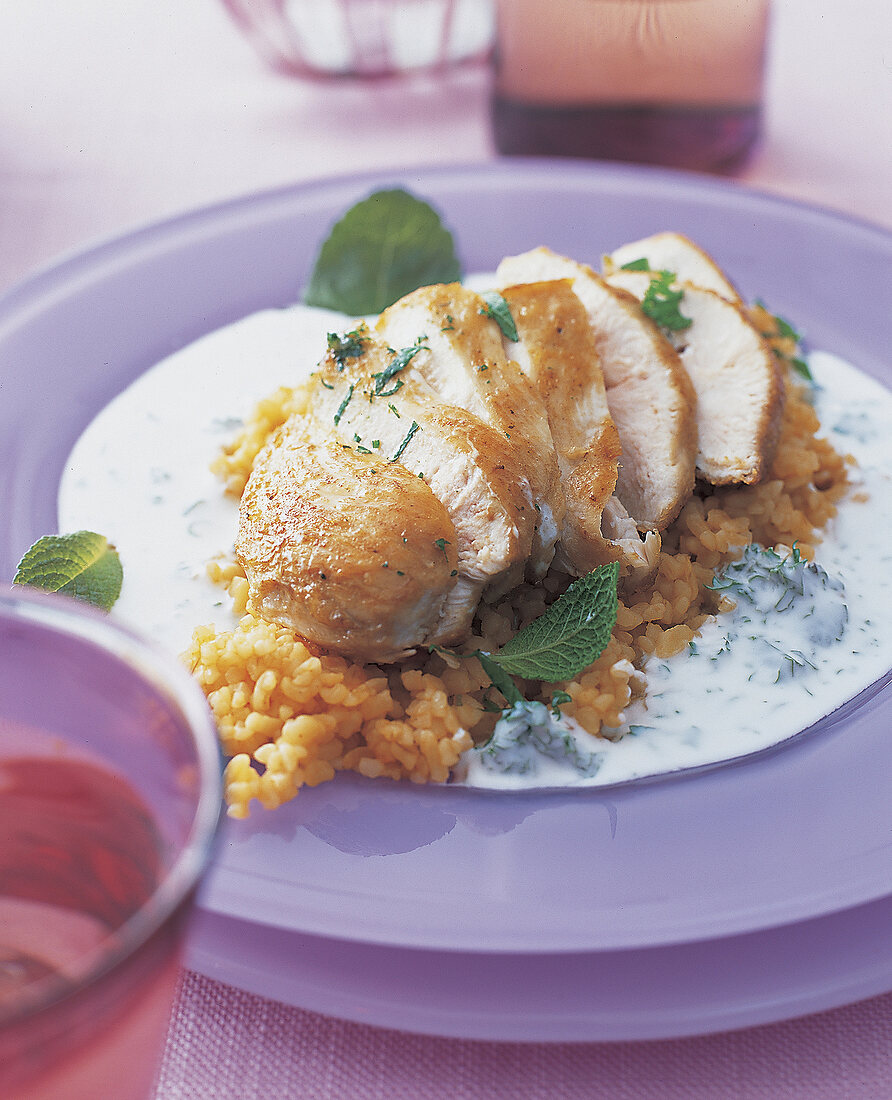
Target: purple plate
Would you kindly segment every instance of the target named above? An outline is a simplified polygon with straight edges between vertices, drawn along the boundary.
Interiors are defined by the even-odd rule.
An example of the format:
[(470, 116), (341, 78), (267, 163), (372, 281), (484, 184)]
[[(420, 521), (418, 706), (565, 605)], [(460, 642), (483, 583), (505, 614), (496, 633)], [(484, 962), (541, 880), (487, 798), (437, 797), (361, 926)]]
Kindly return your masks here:
[[(736, 763), (652, 781), (579, 792), (515, 793), (420, 787), (347, 777), (301, 794), (293, 804), (227, 827), (200, 905), (209, 921), (265, 926), (271, 933), (430, 952), (527, 953), (542, 957), (561, 953), (626, 952), (760, 933), (876, 902), (892, 893), (892, 845), (886, 776), (892, 769), (889, 675), (829, 718), (778, 748)], [(56, 491), (66, 456), (80, 432), (109, 399), (156, 360), (215, 327), (263, 307), (296, 301), (330, 223), (350, 205), (376, 187), (402, 185), (434, 203), (455, 233), (466, 270), (492, 269), (503, 254), (546, 243), (556, 250), (595, 260), (618, 244), (666, 227), (685, 232), (715, 254), (748, 298), (761, 297), (805, 332), (812, 346), (837, 353), (889, 385), (888, 340), (879, 290), (892, 276), (892, 237), (878, 229), (720, 181), (650, 169), (568, 162), (502, 161), (475, 167), (382, 173), (276, 191), (201, 211), (100, 246), (38, 275), (0, 299), (0, 507), (6, 520), (0, 536), (0, 577), (10, 576), (20, 555), (37, 536), (56, 528)]]

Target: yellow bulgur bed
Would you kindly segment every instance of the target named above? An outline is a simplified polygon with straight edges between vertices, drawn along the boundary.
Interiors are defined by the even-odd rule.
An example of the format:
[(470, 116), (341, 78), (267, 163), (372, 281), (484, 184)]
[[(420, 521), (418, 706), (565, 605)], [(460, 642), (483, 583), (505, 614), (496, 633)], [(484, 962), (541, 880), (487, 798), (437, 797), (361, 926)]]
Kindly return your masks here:
[[(301, 786), (322, 783), (343, 770), (418, 782), (445, 781), (463, 752), (490, 735), (495, 718), (482, 704), (490, 681), (476, 660), (425, 652), (390, 667), (360, 666), (334, 655), (316, 654), (287, 630), (257, 619), (246, 610), (247, 582), (237, 564), (210, 564), (211, 577), (227, 587), (240, 620), (234, 630), (217, 633), (212, 627), (197, 628), (186, 660), (210, 700), (226, 756), (225, 797), (231, 817), (247, 817), (252, 798), (272, 809), (293, 798)], [(781, 435), (769, 477), (755, 487), (698, 488), (664, 538), (653, 584), (620, 602), (612, 638), (596, 662), (571, 682), (555, 685), (527, 684), (526, 697), (549, 701), (557, 685), (571, 697), (561, 710), (595, 736), (615, 737), (624, 720), (623, 712), (633, 695), (643, 690), (642, 664), (650, 654), (664, 659), (682, 651), (708, 616), (722, 609), (709, 585), (716, 569), (739, 555), (741, 547), (753, 541), (765, 546), (796, 545), (808, 559), (847, 487), (849, 460), (816, 435), (820, 427), (805, 386), (786, 367), (788, 392)], [(553, 569), (538, 588), (523, 584), (495, 604), (481, 606), (466, 651), (498, 649), (520, 628), (540, 615), (572, 579)], [(305, 390), (282, 388), (261, 404), (214, 466), (229, 493), (242, 494), (255, 457), (272, 430), (306, 405)], [(782, 359), (795, 354), (795, 346), (775, 330), (771, 315), (757, 309), (754, 317), (771, 336)]]

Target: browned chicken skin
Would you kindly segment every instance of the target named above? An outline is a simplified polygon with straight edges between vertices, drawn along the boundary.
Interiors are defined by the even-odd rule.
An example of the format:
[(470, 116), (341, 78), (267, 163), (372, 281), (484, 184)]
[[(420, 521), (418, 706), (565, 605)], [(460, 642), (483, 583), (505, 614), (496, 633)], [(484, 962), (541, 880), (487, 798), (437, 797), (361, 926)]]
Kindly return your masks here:
[[(640, 309), (647, 273), (619, 272), (605, 276), (544, 248), (503, 260), (496, 277), (517, 329), (517, 341), (501, 330), (482, 296), (456, 283), (420, 288), (386, 309), (372, 328), (362, 323), (342, 337), (333, 337), (310, 382), (309, 410), (280, 427), (258, 456), (242, 500), (236, 552), (248, 575), (251, 610), (323, 647), (361, 661), (393, 661), (424, 645), (456, 645), (467, 637), (479, 603), (547, 570), (555, 554), (562, 568), (581, 574), (610, 559), (619, 561), (627, 588), (650, 578), (659, 559), (660, 532), (672, 521), (692, 491), (696, 458), (701, 476), (750, 482), (760, 476), (775, 440), (783, 401), (773, 363), (713, 261), (688, 240), (668, 233), (642, 243), (729, 289), (727, 300), (710, 290), (686, 288), (694, 324), (673, 343)], [(726, 406), (737, 385), (753, 410), (727, 469), (709, 472), (713, 436), (731, 438), (740, 418)]]
[(241, 503), (237, 552), (250, 579), (252, 608), (265, 619), (288, 626), (315, 643), (360, 659), (392, 661), (412, 650), (421, 638), (440, 639), (445, 606), (456, 583), (456, 534), (448, 513), (427, 484), (398, 463), (389, 464), (343, 447), (334, 438), (315, 440), (299, 416), (281, 427), (258, 458)]
[(406, 347), (418, 341), (424, 345), (411, 365), (442, 402), (468, 410), (508, 440), (532, 493), (531, 505), (536, 509), (529, 569), (534, 577), (543, 575), (551, 561), (564, 516), (564, 502), (554, 444), (544, 407), (520, 368), (505, 355), (499, 327), (487, 314), (485, 302), (479, 295), (456, 283), (421, 288), (399, 300), (382, 314), (375, 329), (392, 347)]
[(663, 530), (677, 515), (693, 488), (697, 444), (694, 390), (674, 348), (656, 326), (642, 312), (633, 296), (606, 283), (590, 268), (542, 247), (502, 260), (497, 271), (498, 283), (504, 287), (519, 283), (568, 278), (589, 315), (604, 376), (610, 413), (618, 431), (623, 453), (620, 463), (616, 495), (641, 530)]
[(638, 582), (651, 573), (660, 543), (656, 534), (643, 541), (630, 520), (622, 533), (615, 528), (608, 505), (615, 490), (621, 449), (619, 437), (609, 411), (604, 381), (590, 320), (569, 279), (517, 285), (502, 290), (517, 328), (518, 343), (505, 340), (508, 354), (517, 361), (532, 382), (546, 409), (559, 464), (566, 505), (566, 513), (560, 543), (562, 560), (574, 573), (583, 574), (610, 560), (621, 561), (625, 576), (634, 576)]

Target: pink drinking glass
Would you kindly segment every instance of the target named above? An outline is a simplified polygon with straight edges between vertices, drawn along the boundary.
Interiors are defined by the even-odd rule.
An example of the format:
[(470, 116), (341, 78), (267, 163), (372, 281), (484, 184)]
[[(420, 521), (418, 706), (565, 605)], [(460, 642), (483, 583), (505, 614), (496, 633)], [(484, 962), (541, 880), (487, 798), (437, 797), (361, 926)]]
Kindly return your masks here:
[(196, 889), (209, 860), (221, 806), (220, 759), (215, 729), (203, 694), (174, 657), (162, 653), (108, 616), (69, 599), (14, 586), (0, 591), (0, 1065), (0, 1095), (35, 1100), (110, 1097), (133, 1100), (151, 1095), (179, 972), (179, 953)]
[(385, 77), (414, 71), (437, 70), (452, 64), (481, 59), (490, 53), (494, 36), (494, 13), (492, 0), (223, 0), (224, 6), (263, 58), (276, 69), (290, 75), (312, 78), (353, 76), (360, 77)]

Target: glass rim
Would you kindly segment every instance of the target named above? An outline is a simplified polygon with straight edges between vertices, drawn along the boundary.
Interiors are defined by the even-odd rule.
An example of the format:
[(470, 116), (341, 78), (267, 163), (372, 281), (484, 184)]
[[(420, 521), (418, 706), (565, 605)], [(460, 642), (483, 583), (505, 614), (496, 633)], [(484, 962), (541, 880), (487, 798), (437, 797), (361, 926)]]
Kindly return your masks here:
[(189, 731), (195, 749), (198, 774), (197, 797), (189, 830), (174, 860), (149, 897), (131, 917), (112, 933), (114, 945), (107, 949), (100, 947), (87, 972), (75, 979), (55, 977), (31, 996), (11, 1005), (8, 1012), (0, 1011), (0, 1030), (13, 1027), (94, 985), (129, 959), (173, 916), (197, 886), (209, 863), (222, 812), (222, 757), (215, 723), (204, 693), (183, 664), (173, 655), (119, 619), (74, 598), (15, 584), (0, 588), (0, 620), (30, 624), (63, 633), (70, 638), (94, 645), (138, 675), (180, 715)]

